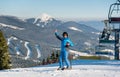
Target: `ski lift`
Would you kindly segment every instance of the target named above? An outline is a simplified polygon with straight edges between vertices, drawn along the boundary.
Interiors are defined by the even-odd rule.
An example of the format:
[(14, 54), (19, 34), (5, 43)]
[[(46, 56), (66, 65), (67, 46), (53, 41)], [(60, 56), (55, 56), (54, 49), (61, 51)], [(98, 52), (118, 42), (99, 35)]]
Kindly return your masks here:
[[(116, 31), (116, 32), (119, 32), (120, 29), (120, 0), (117, 0), (117, 2), (113, 4), (110, 5), (109, 13), (108, 13), (108, 20), (104, 20), (104, 23), (105, 23), (105, 28), (103, 29), (102, 35), (99, 37), (99, 43), (111, 43), (111, 44), (114, 44), (115, 43), (115, 40), (111, 40), (109, 39), (112, 31)], [(116, 27), (119, 26), (119, 29), (114, 29)], [(113, 28), (113, 29), (112, 28)]]
[[(104, 43), (102, 44), (107, 43), (109, 44), (110, 43), (114, 44), (114, 47), (115, 55), (114, 55), (116, 60), (119, 60), (119, 40), (120, 26), (120, 0), (117, 0), (117, 2), (110, 5), (108, 16), (108, 21), (103, 22), (105, 23), (105, 27), (100, 38), (99, 39), (99, 43)], [(114, 39), (112, 40), (109, 39), (112, 32), (113, 34), (114, 32)], [(106, 54), (108, 53), (103, 53)]]
[[(104, 27), (102, 34), (99, 38), (99, 45), (100, 43), (103, 44), (109, 44), (107, 45), (112, 44), (114, 44), (114, 52), (115, 50), (114, 56), (115, 60), (119, 60), (119, 40), (120, 26), (120, 0), (117, 0), (116, 3), (111, 4), (109, 10), (108, 17), (108, 21), (104, 21), (105, 25), (105, 29)], [(100, 52), (95, 52), (98, 54), (108, 54), (110, 53), (104, 52), (98, 51)], [(110, 40), (110, 34), (111, 36), (113, 32), (114, 34), (114, 39)]]
[(95, 54), (101, 56), (102, 55), (106, 55), (113, 56), (113, 54), (112, 49), (109, 49), (109, 46), (103, 45), (99, 45), (95, 47), (97, 48), (94, 50), (96, 50)]
[(118, 60), (119, 60), (119, 40), (120, 26), (120, 0), (117, 0), (117, 2), (113, 4), (111, 4), (109, 11), (108, 17), (109, 21), (109, 24), (113, 26), (113, 30), (111, 30), (115, 33), (114, 37), (115, 35), (115, 59)]
[(120, 0), (117, 0), (117, 2), (113, 4), (111, 4), (109, 11), (108, 17), (109, 21), (109, 23), (113, 24), (111, 23), (117, 24), (115, 23), (120, 23)]
[(104, 20), (105, 27), (104, 28), (102, 33), (99, 38), (99, 43), (114, 43), (115, 41), (114, 40), (110, 40), (111, 31), (111, 27), (109, 25), (109, 21), (108, 20)]

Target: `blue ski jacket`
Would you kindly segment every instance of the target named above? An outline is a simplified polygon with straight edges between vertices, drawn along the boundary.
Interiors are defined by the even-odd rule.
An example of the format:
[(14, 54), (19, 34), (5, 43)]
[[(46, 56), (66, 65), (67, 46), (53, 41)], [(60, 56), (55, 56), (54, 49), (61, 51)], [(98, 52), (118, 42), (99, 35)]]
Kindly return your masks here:
[(65, 38), (60, 36), (59, 35), (56, 31), (55, 33), (56, 37), (61, 41), (61, 52), (65, 52), (66, 50), (66, 44), (69, 43), (71, 47), (72, 45), (73, 47), (73, 44), (69, 38)]

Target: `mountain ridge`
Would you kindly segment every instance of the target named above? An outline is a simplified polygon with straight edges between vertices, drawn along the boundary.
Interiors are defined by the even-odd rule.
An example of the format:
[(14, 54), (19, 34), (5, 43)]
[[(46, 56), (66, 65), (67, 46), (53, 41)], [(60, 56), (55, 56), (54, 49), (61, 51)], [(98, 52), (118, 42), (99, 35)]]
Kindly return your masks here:
[[(17, 40), (13, 39), (12, 38), (10, 43), (9, 41), (9, 50), (10, 50), (17, 55), (18, 53), (25, 58), (27, 55), (29, 55), (31, 56), (26, 58), (29, 59), (33, 59), (40, 60), (40, 62), (43, 58), (47, 58), (54, 50), (55, 53), (54, 47), (60, 47), (60, 41), (58, 40), (57, 39), (54, 34), (54, 30), (58, 29), (58, 31), (62, 36), (62, 32), (67, 31), (69, 34), (70, 39), (72, 40), (75, 46), (72, 48), (78, 51), (82, 51), (84, 50), (85, 52), (90, 50), (87, 50), (87, 48), (94, 48), (97, 43), (98, 34), (97, 34), (99, 31), (93, 28), (83, 24), (80, 24), (74, 21), (70, 21), (64, 22), (60, 20), (56, 20), (55, 17), (53, 20), (46, 24), (42, 23), (38, 23), (41, 25), (39, 26), (38, 27), (35, 23), (34, 25), (33, 23), (35, 19), (33, 18), (27, 19), (23, 21), (16, 17), (10, 16), (0, 16), (0, 23), (1, 25), (5, 24), (6, 25), (10, 27), (8, 27), (0, 26), (0, 27), (3, 31), (7, 40), (11, 38), (11, 36), (13, 36), (17, 38)], [(37, 58), (38, 54), (38, 52), (36, 48), (36, 45), (39, 45), (40, 49), (39, 51), (41, 56), (40, 58)], [(16, 26), (14, 27), (25, 28), (22, 30), (14, 29), (9, 26), (9, 25)], [(26, 42), (30, 42), (27, 45), (27, 47), (25, 44)], [(30, 53), (28, 54), (28, 53), (30, 50)], [(44, 27), (41, 26), (44, 25)], [(92, 52), (91, 50), (90, 52)], [(22, 41), (24, 42), (21, 42)], [(21, 54), (22, 52), (22, 55)]]

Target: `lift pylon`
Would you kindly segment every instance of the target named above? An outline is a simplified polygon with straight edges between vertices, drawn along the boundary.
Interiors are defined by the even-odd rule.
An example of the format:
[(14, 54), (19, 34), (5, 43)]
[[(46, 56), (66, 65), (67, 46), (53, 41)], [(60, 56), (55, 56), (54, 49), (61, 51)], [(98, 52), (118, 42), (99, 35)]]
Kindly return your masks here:
[[(105, 25), (105, 29), (104, 27), (101, 37), (99, 39), (99, 43), (113, 43), (114, 44), (114, 48), (115, 54), (114, 53), (115, 58), (114, 56), (115, 60), (119, 60), (119, 41), (120, 27), (120, 0), (117, 0), (117, 2), (110, 5), (108, 16), (108, 21), (104, 21)], [(111, 33), (114, 33), (114, 40), (110, 40), (109, 38), (110, 38)]]

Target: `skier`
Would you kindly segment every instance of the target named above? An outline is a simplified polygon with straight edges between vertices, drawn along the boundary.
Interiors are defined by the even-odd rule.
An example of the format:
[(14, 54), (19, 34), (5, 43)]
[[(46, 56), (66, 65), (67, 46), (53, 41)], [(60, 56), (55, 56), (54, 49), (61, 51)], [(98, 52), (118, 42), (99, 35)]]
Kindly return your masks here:
[[(64, 37), (59, 36), (58, 32), (57, 31), (56, 29), (55, 31), (55, 35), (61, 42), (61, 50), (59, 58), (59, 68), (57, 70), (71, 69), (70, 61), (68, 60), (68, 56), (69, 54), (67, 50), (67, 49), (69, 46), (73, 46), (73, 44), (69, 38), (68, 37), (68, 33), (67, 32), (63, 32), (62, 36)], [(64, 60), (67, 66), (68, 67), (64, 68), (63, 62)]]

